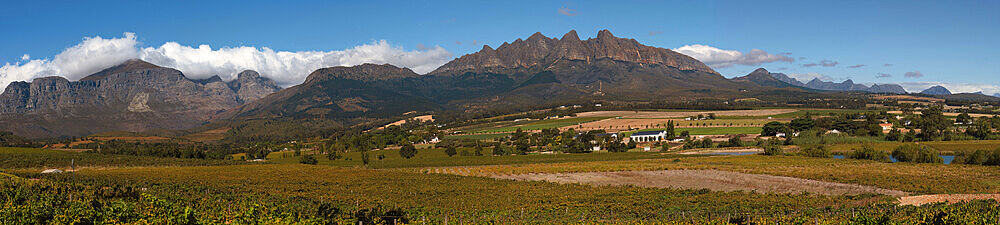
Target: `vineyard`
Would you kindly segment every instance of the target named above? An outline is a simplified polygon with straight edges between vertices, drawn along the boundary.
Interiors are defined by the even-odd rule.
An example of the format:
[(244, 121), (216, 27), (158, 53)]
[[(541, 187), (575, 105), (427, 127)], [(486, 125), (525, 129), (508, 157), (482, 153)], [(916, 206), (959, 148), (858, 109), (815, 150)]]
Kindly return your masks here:
[(996, 223), (998, 203), (994, 201), (978, 201), (947, 206), (898, 207), (886, 204), (887, 198), (875, 195), (829, 196), (802, 194), (764, 194), (741, 192), (716, 192), (704, 190), (681, 190), (629, 187), (602, 187), (534, 182), (521, 182), (449, 175), (298, 165), (244, 165), (227, 166), (166, 168), (128, 168), (105, 170), (84, 170), (70, 174), (43, 175), (18, 172), (14, 174), (25, 178), (4, 177), (1, 184), (4, 198), (0, 198), (0, 220), (17, 223), (61, 223), (65, 222), (124, 223), (167, 223), (182, 224), (205, 223), (358, 223), (371, 224), (399, 222), (440, 224), (445, 223), (522, 223), (527, 224), (595, 222), (695, 223), (731, 221), (753, 221), (771, 223), (889, 219), (898, 221), (921, 222), (934, 219)]
[(866, 160), (852, 160), (790, 156), (751, 156), (722, 156), (673, 159), (658, 159), (582, 162), (545, 163), (518, 165), (502, 165), (459, 167), (419, 168), (406, 170), (430, 173), (442, 173), (489, 177), (520, 174), (625, 171), (676, 170), (718, 170), (754, 174), (763, 174), (871, 186), (920, 194), (964, 193), (1000, 193), (1000, 171), (993, 167), (958, 165), (898, 163), (883, 163)]
[(219, 165), (227, 165), (242, 164), (241, 162), (230, 160), (214, 160), (186, 159), (121, 155), (115, 155), (92, 153), (75, 152), (43, 149), (25, 148), (12, 148), (0, 147), (0, 169), (19, 168), (49, 168), (68, 169), (75, 164), (77, 168), (90, 167), (123, 167), (146, 166), (196, 166)]

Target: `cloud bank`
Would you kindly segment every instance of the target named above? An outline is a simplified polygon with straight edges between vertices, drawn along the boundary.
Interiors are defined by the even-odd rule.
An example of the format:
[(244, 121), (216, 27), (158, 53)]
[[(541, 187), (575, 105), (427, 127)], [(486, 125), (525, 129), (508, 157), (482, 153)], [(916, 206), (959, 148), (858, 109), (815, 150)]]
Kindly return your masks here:
[(224, 80), (234, 80), (238, 72), (248, 69), (254, 70), (286, 87), (303, 82), (307, 75), (316, 69), (335, 66), (351, 66), (365, 63), (388, 64), (409, 68), (418, 73), (427, 73), (452, 59), (454, 55), (440, 46), (428, 47), (418, 50), (408, 51), (398, 46), (391, 45), (384, 39), (342, 50), (324, 51), (278, 51), (265, 47), (258, 48), (250, 46), (214, 48), (208, 45), (202, 45), (195, 47), (182, 45), (175, 42), (167, 42), (158, 47), (142, 47), (133, 33), (125, 33), (122, 37), (116, 38), (88, 37), (78, 44), (66, 49), (51, 59), (32, 59), (27, 55), (21, 56), (21, 61), (13, 63), (7, 62), (0, 69), (0, 86), (5, 87), (10, 83), (16, 81), (29, 81), (35, 78), (49, 76), (62, 76), (74, 81), (105, 68), (119, 64), (129, 59), (138, 58), (160, 66), (178, 69), (191, 79), (205, 79), (217, 74)]
[(754, 49), (747, 53), (734, 50), (725, 50), (705, 45), (696, 44), (694, 45), (686, 45), (672, 50), (692, 57), (705, 63), (712, 68), (723, 68), (735, 65), (745, 65), (756, 66), (764, 63), (777, 62), (795, 62), (789, 53), (770, 54), (762, 50)]
[(911, 78), (920, 78), (924, 76), (920, 71), (914, 71), (910, 72), (906, 72), (904, 75), (904, 77)]

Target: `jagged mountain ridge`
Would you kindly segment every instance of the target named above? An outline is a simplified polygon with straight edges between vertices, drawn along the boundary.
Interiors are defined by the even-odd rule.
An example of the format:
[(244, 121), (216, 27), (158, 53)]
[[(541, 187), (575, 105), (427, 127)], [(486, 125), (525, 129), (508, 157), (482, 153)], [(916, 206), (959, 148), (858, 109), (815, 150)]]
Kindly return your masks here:
[(871, 86), (866, 86), (862, 84), (856, 84), (851, 80), (847, 80), (843, 82), (839, 83), (821, 81), (817, 78), (807, 83), (803, 83), (782, 73), (772, 73), (763, 68), (759, 68), (745, 76), (732, 78), (733, 80), (751, 82), (762, 86), (782, 88), (789, 87), (799, 87), (816, 90), (839, 91), (860, 91), (876, 93), (888, 93), (903, 94), (907, 93), (901, 86), (894, 84), (874, 84)]
[(249, 71), (241, 78), (227, 83), (220, 79), (190, 80), (177, 70), (158, 66), (139, 60), (129, 60), (120, 64), (82, 78), (78, 81), (70, 81), (61, 77), (45, 77), (35, 79), (31, 82), (12, 82), (0, 96), (0, 129), (9, 130), (24, 136), (38, 137), (61, 136), (81, 136), (93, 133), (118, 130), (139, 131), (156, 128), (183, 129), (199, 126), (220, 112), (236, 107), (244, 102), (255, 100), (279, 88), (270, 79), (251, 76)]
[[(678, 99), (701, 97), (718, 97), (737, 94), (746, 87), (742, 84), (728, 80), (704, 64), (692, 58), (667, 49), (644, 46), (632, 39), (614, 37), (608, 30), (601, 30), (596, 38), (581, 41), (575, 31), (570, 31), (560, 39), (552, 38), (536, 33), (525, 39), (503, 44), (496, 49), (486, 46), (478, 52), (462, 56), (425, 75), (418, 75), (408, 69), (387, 65), (366, 64), (352, 67), (335, 67), (320, 69), (310, 74), (304, 83), (278, 92), (259, 101), (244, 105), (233, 113), (234, 118), (341, 118), (359, 121), (365, 121), (383, 115), (413, 111), (442, 109), (483, 110), (500, 106), (528, 107), (581, 98), (599, 98), (641, 100), (649, 100), (672, 96)], [(397, 107), (399, 103), (410, 107)]]

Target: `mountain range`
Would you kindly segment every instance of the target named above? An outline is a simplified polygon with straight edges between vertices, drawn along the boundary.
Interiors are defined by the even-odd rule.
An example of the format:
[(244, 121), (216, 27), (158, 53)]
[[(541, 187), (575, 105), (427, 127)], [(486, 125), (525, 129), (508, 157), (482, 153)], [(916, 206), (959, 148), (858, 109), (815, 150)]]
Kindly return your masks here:
[(216, 77), (206, 80), (190, 80), (176, 69), (160, 67), (140, 60), (129, 60), (121, 64), (95, 73), (76, 81), (70, 81), (61, 77), (45, 77), (35, 79), (31, 82), (12, 82), (0, 96), (0, 127), (25, 136), (37, 137), (52, 136), (81, 136), (98, 132), (117, 130), (138, 131), (153, 129), (185, 129), (200, 125), (218, 113), (260, 98), (280, 89), (274, 82), (252, 71), (243, 71), (234, 81), (224, 82)]
[(736, 80), (740, 80), (752, 82), (760, 85), (772, 87), (800, 87), (817, 90), (836, 91), (858, 91), (876, 93), (882, 93), (905, 94), (907, 93), (902, 86), (894, 84), (875, 84), (868, 86), (861, 84), (855, 84), (851, 79), (839, 83), (824, 81), (815, 78), (807, 83), (803, 83), (782, 73), (771, 73), (763, 68), (759, 68), (745, 76), (733, 78)]
[(469, 112), (524, 111), (563, 104), (600, 101), (605, 102), (693, 101), (706, 99), (759, 98), (790, 96), (797, 98), (825, 95), (815, 90), (905, 93), (899, 85), (861, 85), (848, 81), (837, 83), (814, 80), (805, 84), (780, 73), (771, 73), (762, 68), (742, 77), (727, 79), (700, 61), (669, 49), (643, 45), (632, 39), (616, 37), (605, 29), (592, 38), (582, 40), (571, 30), (560, 38), (551, 38), (538, 33), (493, 48), (487, 45), (477, 52), (461, 56), (424, 75), (388, 64), (368, 64), (322, 68), (311, 72), (302, 84), (282, 89), (271, 80), (251, 70), (240, 72), (235, 80), (225, 82), (217, 76), (202, 80), (187, 79), (181, 71), (155, 65), (139, 60), (131, 60), (72, 82), (60, 77), (46, 77), (27, 82), (13, 82), (0, 96), (0, 128), (30, 137), (78, 136), (107, 131), (140, 131), (154, 129), (188, 129), (207, 125), (226, 126), (242, 126), (250, 121), (303, 121), (330, 129), (372, 123), (413, 112)]

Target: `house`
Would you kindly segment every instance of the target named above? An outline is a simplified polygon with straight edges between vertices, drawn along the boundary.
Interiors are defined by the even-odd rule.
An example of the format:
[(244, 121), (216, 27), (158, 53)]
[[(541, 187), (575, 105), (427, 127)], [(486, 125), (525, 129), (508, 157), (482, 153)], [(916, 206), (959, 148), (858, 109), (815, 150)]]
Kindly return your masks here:
[(58, 169), (48, 169), (41, 172), (43, 174), (48, 174), (60, 173), (64, 172)]
[(631, 140), (638, 142), (653, 142), (662, 141), (666, 140), (666, 132), (664, 129), (659, 131), (642, 131), (631, 134)]
[(776, 132), (775, 137), (786, 137), (786, 134), (784, 133), (777, 133)]
[(439, 143), (441, 140), (437, 137), (432, 137), (429, 141), (429, 143)]
[(602, 107), (602, 104), (598, 103), (593, 106), (597, 107)]
[(891, 123), (883, 123), (878, 125), (884, 130), (882, 131), (887, 131), (892, 130), (893, 126), (893, 124)]
[(828, 131), (825, 133), (830, 134), (838, 134), (842, 133), (838, 130), (835, 129), (833, 130)]

